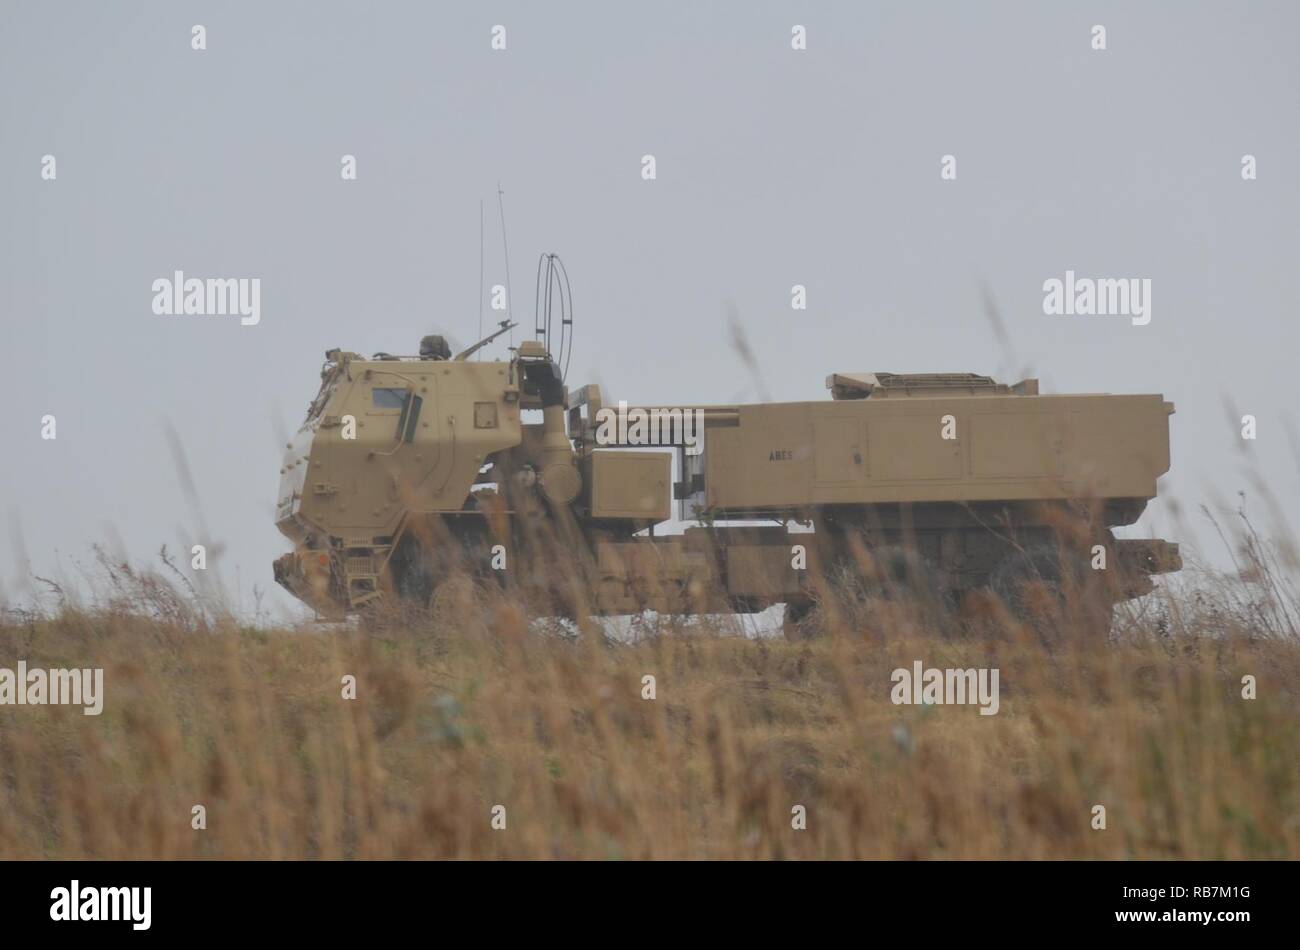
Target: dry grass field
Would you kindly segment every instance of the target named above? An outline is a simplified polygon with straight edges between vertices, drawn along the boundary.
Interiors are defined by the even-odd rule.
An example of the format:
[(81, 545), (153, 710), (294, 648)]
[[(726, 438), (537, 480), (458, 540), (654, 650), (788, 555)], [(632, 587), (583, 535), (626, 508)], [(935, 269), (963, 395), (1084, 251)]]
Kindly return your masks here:
[[(104, 667), (103, 715), (86, 717), (78, 707), (0, 707), (0, 858), (521, 858), (525, 859), (896, 858), (1286, 858), (1300, 854), (1300, 654), (1293, 591), (1271, 574), (1277, 564), (1259, 556), (1230, 579), (1190, 568), (1141, 602), (1119, 608), (1110, 643), (1046, 645), (1013, 624), (991, 634), (928, 629), (902, 604), (835, 621), (818, 640), (746, 639), (722, 621), (660, 622), (633, 642), (529, 627), (519, 607), (499, 597), (447, 603), (428, 613), (352, 626), (252, 627), (199, 607), (192, 593), (154, 573), (106, 563), (111, 587), (92, 604), (9, 615), (0, 632), (0, 667)], [(982, 717), (975, 706), (892, 705), (890, 673), (920, 660), (928, 667), (999, 668), (1000, 710)], [(1106, 807), (1106, 829), (1093, 829), (1093, 806)], [(206, 809), (206, 828), (192, 828), (193, 806)], [(1241, 695), (1246, 675), (1256, 677), (1256, 699)], [(344, 676), (356, 677), (356, 698), (343, 698)], [(794, 806), (805, 808), (806, 828), (792, 828)], [(655, 698), (642, 698), (646, 675), (654, 676)], [(505, 828), (492, 827), (497, 805), (504, 806)]]

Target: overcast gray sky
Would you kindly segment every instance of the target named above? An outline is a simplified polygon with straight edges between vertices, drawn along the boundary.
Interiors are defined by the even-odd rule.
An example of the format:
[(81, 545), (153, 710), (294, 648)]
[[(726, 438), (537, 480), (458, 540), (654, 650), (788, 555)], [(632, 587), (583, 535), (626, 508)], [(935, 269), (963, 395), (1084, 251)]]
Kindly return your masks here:
[[(1294, 439), (1299, 275), (1300, 5), (1293, 3), (418, 3), (2, 3), (0, 25), (0, 305), (8, 360), (2, 386), (0, 493), (10, 538), (0, 548), (3, 593), (19, 598), (27, 571), (53, 573), (113, 537), (135, 561), (206, 539), (176, 471), (165, 428), (173, 424), (184, 447), (222, 577), (248, 597), (254, 583), (287, 608), (269, 565), (287, 546), (272, 524), (282, 436), (299, 425), (327, 348), (413, 353), (420, 335), (441, 330), (466, 345), (477, 335), (480, 198), (488, 211), (486, 284), (505, 283), (495, 190), (504, 187), (516, 317), (530, 325), (537, 254), (560, 252), (572, 278), (578, 335), (569, 382), (600, 381), (608, 398), (671, 404), (757, 398), (755, 384), (729, 345), (725, 306), (733, 303), (775, 400), (823, 399), (830, 371), (965, 371), (1041, 378), (1044, 392), (1160, 392), (1173, 401), (1173, 467), (1161, 490), (1188, 511), (1268, 488), (1287, 506), (1300, 495)], [(151, 283), (179, 268), (189, 276), (261, 278), (261, 323), (242, 327), (237, 317), (155, 316)], [(1082, 276), (1151, 278), (1153, 320), (1043, 315), (1043, 282), (1070, 269)], [(1152, 506), (1136, 532), (1191, 541), (1163, 501)], [(1227, 406), (1257, 415), (1259, 439), (1245, 445)], [(983, 285), (1000, 307), (1008, 339), (998, 340), (984, 312)], [(791, 311), (791, 285), (808, 287), (808, 310)], [(342, 155), (356, 155), (358, 180), (341, 180)], [(1258, 180), (1242, 181), (1242, 155), (1257, 156)], [(957, 157), (957, 180), (940, 180), (942, 155)], [(40, 418), (55, 414), (58, 439), (42, 441)], [(807, 50), (791, 50), (792, 25), (807, 27)], [(641, 180), (641, 156), (656, 156), (657, 180)], [(1107, 50), (1091, 49), (1092, 25), (1106, 26)], [(506, 26), (506, 50), (489, 48), (493, 25)], [(192, 25), (206, 27), (206, 50), (191, 49)], [(55, 156), (57, 179), (42, 180), (42, 156)]]

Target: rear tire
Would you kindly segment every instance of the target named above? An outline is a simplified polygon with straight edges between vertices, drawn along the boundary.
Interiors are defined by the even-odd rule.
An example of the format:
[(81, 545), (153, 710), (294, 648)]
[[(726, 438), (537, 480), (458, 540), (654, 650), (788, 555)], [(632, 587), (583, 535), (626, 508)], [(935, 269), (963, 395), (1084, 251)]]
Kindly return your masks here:
[(920, 620), (925, 627), (941, 631), (944, 621), (944, 603), (937, 572), (919, 551), (898, 545), (887, 545), (869, 550), (861, 559), (848, 556), (842, 560), (832, 580), (832, 589), (846, 617), (860, 617), (864, 611), (870, 612), (874, 606), (888, 604), (893, 609)]
[(989, 588), (1001, 600), (1013, 617), (1035, 631), (1043, 642), (1051, 644), (1077, 639), (1083, 642), (1095, 642), (1105, 639), (1110, 630), (1113, 599), (1104, 582), (1080, 554), (1048, 544), (1041, 544), (1011, 553), (990, 574)]

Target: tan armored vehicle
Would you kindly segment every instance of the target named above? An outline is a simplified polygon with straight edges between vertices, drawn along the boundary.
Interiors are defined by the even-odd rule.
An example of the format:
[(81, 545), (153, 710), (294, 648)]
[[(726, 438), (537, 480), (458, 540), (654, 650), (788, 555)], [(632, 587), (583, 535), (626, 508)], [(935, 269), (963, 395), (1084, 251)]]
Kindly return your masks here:
[[(850, 574), (874, 589), (923, 593), (955, 605), (969, 594), (994, 593), (1015, 612), (1031, 579), (1062, 588), (1085, 581), (1104, 606), (1151, 590), (1151, 575), (1180, 568), (1176, 545), (1161, 541), (1115, 539), (1110, 529), (1137, 520), (1169, 465), (1169, 417), (1174, 407), (1159, 395), (1039, 395), (1036, 379), (1008, 385), (975, 374), (833, 374), (825, 401), (723, 406), (606, 407), (597, 386), (568, 390), (543, 328), (505, 363), (472, 360), (475, 348), (453, 357), (441, 337), (427, 337), (414, 357), (327, 351), (320, 389), (282, 467), (276, 524), (296, 547), (274, 563), (276, 580), (323, 615), (335, 617), (396, 597), (428, 603), (446, 579), (465, 572), (523, 591), (551, 615), (752, 612), (785, 602), (788, 632), (794, 632), (837, 575)], [(677, 499), (685, 533), (662, 534)]]

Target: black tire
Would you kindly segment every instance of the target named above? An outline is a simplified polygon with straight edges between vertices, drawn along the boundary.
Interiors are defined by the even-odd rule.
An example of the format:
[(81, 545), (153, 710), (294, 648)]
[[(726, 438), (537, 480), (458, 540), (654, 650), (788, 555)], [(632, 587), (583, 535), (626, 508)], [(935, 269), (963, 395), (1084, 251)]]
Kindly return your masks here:
[(871, 570), (869, 576), (862, 579), (862, 589), (868, 596), (887, 601), (924, 600), (936, 596), (938, 585), (935, 574), (928, 562), (916, 550), (891, 545), (872, 550), (869, 554)]
[(858, 631), (878, 606), (887, 604), (906, 610), (932, 632), (944, 632), (948, 619), (947, 604), (940, 590), (938, 574), (927, 560), (917, 552), (893, 544), (867, 550), (860, 558), (844, 552), (835, 559), (825, 581), (812, 596), (787, 603), (783, 631), (789, 640), (805, 640), (821, 636), (832, 626)]
[(990, 575), (989, 587), (1016, 619), (1033, 629), (1045, 643), (1059, 643), (1077, 634), (1086, 640), (1104, 639), (1110, 630), (1112, 601), (1105, 588), (1082, 556), (1049, 544), (1039, 544), (1009, 554)]
[(438, 536), (422, 542), (409, 534), (394, 558), (393, 578), (397, 593), (402, 600), (413, 605), (429, 607), (439, 587), (456, 578), (466, 578), (476, 585), (489, 589), (502, 586), (503, 577), (501, 572), (490, 569), (492, 542), (484, 524), (463, 521), (455, 530), (440, 532)]
[(870, 549), (862, 560), (849, 557), (842, 560), (832, 578), (832, 588), (842, 605), (851, 613), (875, 603), (884, 603), (908, 607), (928, 625), (938, 629), (942, 627), (945, 606), (937, 572), (927, 559), (914, 549), (893, 545)]

